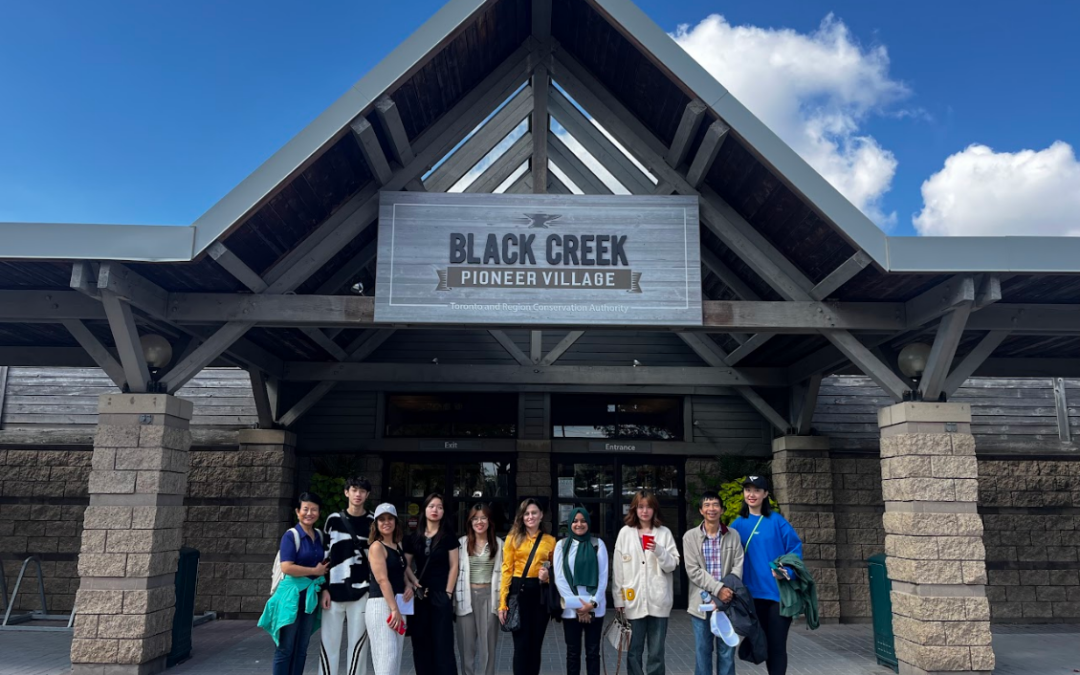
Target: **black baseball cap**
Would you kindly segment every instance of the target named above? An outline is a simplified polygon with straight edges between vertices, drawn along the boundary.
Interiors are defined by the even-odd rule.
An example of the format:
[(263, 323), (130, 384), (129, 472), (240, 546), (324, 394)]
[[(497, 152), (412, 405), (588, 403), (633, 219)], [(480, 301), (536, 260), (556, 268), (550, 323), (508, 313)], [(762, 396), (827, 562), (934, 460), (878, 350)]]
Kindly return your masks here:
[(770, 491), (768, 479), (764, 476), (751, 475), (746, 477), (742, 484), (742, 487), (753, 486), (766, 491)]

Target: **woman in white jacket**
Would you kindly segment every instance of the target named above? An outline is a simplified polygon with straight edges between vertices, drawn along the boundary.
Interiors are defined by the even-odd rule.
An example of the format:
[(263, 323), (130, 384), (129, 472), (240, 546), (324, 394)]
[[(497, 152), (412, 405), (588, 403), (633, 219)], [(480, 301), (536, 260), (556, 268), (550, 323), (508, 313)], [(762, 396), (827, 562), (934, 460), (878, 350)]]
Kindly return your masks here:
[[(665, 644), (668, 620), (673, 604), (673, 573), (679, 564), (680, 558), (674, 538), (669, 529), (661, 524), (658, 498), (651, 492), (639, 491), (634, 497), (615, 545), (612, 572), (612, 593), (616, 611), (625, 613), (632, 626), (632, 636), (627, 659), (628, 675), (665, 675)], [(648, 643), (648, 661), (643, 671), (642, 656)]]
[(495, 670), (496, 650), (499, 633), (498, 607), (501, 578), (503, 541), (495, 536), (492, 526), (492, 513), (489, 505), (478, 503), (471, 508), (467, 520), (468, 534), (459, 539), (461, 551), (458, 579), (455, 589), (455, 612), (458, 626), (457, 635), (459, 651), (462, 657), (462, 674), (467, 675), (493, 675)]
[(556, 584), (564, 605), (562, 616), (567, 658), (567, 675), (580, 675), (582, 640), (584, 636), (587, 675), (599, 675), (603, 619), (606, 608), (605, 598), (608, 579), (608, 554), (602, 541), (590, 535), (590, 518), (586, 509), (579, 507), (572, 510), (568, 517), (570, 534), (556, 546), (553, 564)]

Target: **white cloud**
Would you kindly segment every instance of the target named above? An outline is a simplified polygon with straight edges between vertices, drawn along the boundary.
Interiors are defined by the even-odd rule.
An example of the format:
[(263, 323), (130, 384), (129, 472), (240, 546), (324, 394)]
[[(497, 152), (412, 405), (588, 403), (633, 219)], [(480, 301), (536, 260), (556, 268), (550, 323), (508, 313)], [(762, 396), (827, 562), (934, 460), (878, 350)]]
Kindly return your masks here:
[(1080, 165), (1072, 147), (1065, 142), (1057, 141), (1044, 150), (1023, 150), (1015, 153), (997, 152), (985, 145), (975, 144), (947, 158), (942, 169), (922, 184), (923, 210), (912, 219), (916, 228), (921, 235), (1080, 235)]
[(792, 30), (730, 25), (723, 16), (713, 14), (695, 26), (681, 25), (672, 37), (734, 95), (843, 194), (883, 228), (895, 223), (896, 212), (883, 213), (880, 199), (890, 188), (898, 164), (893, 154), (861, 129), (870, 114), (896, 115), (887, 108), (910, 94), (906, 86), (890, 77), (888, 52), (884, 46), (864, 48), (853, 38), (845, 24), (829, 14), (815, 31), (806, 35)]

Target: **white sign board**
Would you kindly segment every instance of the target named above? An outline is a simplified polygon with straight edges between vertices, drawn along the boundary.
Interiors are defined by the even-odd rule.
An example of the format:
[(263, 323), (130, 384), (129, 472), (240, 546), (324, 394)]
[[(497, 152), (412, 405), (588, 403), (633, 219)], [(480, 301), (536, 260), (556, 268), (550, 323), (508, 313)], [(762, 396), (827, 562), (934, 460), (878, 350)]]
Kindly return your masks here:
[(383, 192), (380, 198), (376, 292), (374, 321), (381, 323), (694, 326), (702, 324), (698, 204), (696, 197), (522, 195)]

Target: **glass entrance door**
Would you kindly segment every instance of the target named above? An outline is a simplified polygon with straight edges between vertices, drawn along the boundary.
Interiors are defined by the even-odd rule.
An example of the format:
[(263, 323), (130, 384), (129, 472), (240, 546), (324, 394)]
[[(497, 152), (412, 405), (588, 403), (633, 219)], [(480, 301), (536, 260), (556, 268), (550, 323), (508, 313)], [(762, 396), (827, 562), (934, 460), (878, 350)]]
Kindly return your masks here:
[(465, 519), (471, 507), (478, 502), (487, 503), (493, 510), (493, 525), (498, 536), (506, 536), (513, 519), (515, 478), (512, 455), (455, 455), (452, 460), (446, 455), (412, 454), (407, 461), (393, 461), (387, 457), (384, 482), (388, 486), (386, 500), (396, 506), (408, 533), (414, 532), (421, 521), (423, 501), (428, 494), (439, 493), (445, 497), (446, 517), (459, 536), (465, 533)]
[[(555, 505), (558, 537), (562, 538), (568, 531), (567, 518), (572, 508), (578, 505), (585, 507), (590, 513), (594, 532), (602, 538), (609, 552), (613, 550), (616, 539), (634, 494), (642, 489), (654, 492), (660, 500), (663, 523), (671, 530), (681, 553), (681, 537), (685, 529), (684, 461), (653, 456), (628, 457), (613, 455), (553, 455)], [(686, 608), (686, 574), (681, 570), (675, 577), (675, 599), (677, 607)]]

